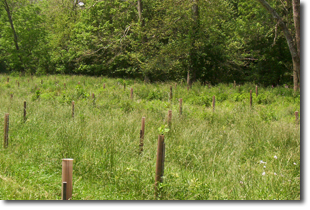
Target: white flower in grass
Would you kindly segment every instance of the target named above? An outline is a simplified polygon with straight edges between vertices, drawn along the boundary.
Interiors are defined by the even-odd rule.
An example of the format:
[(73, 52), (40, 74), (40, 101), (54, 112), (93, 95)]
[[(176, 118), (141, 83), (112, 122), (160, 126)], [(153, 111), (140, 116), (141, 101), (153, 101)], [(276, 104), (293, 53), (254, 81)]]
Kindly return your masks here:
[(297, 165), (295, 162), (292, 164)]
[(261, 160), (260, 159), (260, 164), (266, 164), (268, 162), (265, 162)]
[(277, 156), (274, 156), (275, 159), (277, 159)]
[(240, 184), (243, 184), (243, 181), (240, 181)]
[(262, 174), (264, 177), (265, 173), (265, 172), (263, 172)]
[(266, 168), (266, 166), (262, 166), (265, 168)]
[(274, 171), (274, 175), (278, 175), (275, 173)]

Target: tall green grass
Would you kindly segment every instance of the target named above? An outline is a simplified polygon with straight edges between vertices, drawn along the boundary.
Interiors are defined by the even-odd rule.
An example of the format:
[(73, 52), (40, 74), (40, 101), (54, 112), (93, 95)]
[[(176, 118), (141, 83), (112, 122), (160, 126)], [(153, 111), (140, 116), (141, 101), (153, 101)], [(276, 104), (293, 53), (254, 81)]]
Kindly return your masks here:
[[(294, 112), (300, 110), (300, 95), (285, 87), (267, 88), (259, 87), (259, 94), (256, 98), (254, 84), (246, 84), (235, 89), (230, 85), (221, 84), (210, 88), (195, 83), (189, 92), (184, 85), (178, 84), (176, 90), (173, 83), (165, 83), (145, 84), (131, 80), (127, 80), (80, 76), (42, 76), (26, 77), (10, 76), (10, 83), (6, 83), (6, 75), (0, 75), (0, 119), (4, 124), (4, 113), (10, 113), (9, 145), (7, 149), (0, 147), (0, 200), (12, 200), (61, 199), (61, 158), (74, 158), (73, 175), (73, 200), (154, 200), (154, 189), (158, 128), (167, 123), (168, 109), (172, 110), (172, 126), (170, 131), (165, 134), (166, 151), (164, 180), (160, 187), (160, 195), (158, 199), (168, 200), (300, 200), (300, 128), (295, 122)], [(146, 122), (143, 154), (139, 155), (139, 133), (142, 117), (146, 117)], [(23, 121), (23, 100), (27, 100), (27, 122)], [(178, 98), (183, 98), (183, 115), (178, 115)], [(249, 106), (249, 89), (253, 90), (253, 108)], [(75, 100), (75, 119), (71, 118), (71, 103)], [(169, 86), (173, 85), (173, 101), (169, 102)], [(216, 96), (216, 105), (214, 113), (211, 106), (213, 94)], [(130, 99), (130, 87), (134, 87), (134, 100)], [(91, 97), (92, 92), (95, 96), (95, 105)], [(3, 129), (0, 129), (0, 136), (3, 137)], [(16, 80), (21, 83), (17, 88)], [(126, 82), (126, 91), (122, 88)], [(107, 88), (102, 88), (104, 82)]]

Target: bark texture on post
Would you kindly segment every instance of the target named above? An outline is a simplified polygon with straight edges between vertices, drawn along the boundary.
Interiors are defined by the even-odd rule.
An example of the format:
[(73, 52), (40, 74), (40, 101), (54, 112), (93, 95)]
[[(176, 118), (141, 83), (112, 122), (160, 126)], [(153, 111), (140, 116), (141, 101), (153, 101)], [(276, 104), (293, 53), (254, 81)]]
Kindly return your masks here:
[(172, 110), (169, 110), (168, 113), (168, 118), (167, 123), (168, 121), (168, 126), (171, 130), (172, 120)]
[(295, 119), (297, 125), (299, 122), (298, 110), (297, 112), (296, 110), (295, 115)]
[(256, 85), (256, 98), (258, 95), (258, 87)]
[(131, 88), (130, 97), (132, 100), (133, 98), (133, 88)]
[[(295, 30), (296, 44), (298, 56), (300, 59), (300, 0), (294, 0), (292, 1), (293, 11), (293, 15)], [(297, 74), (298, 74), (299, 82), (300, 80), (300, 68), (299, 68)]]
[(75, 104), (74, 100), (73, 102), (72, 100), (72, 118), (74, 118)]
[(170, 90), (169, 99), (171, 103), (172, 101), (172, 96), (173, 98), (172, 91), (172, 86), (170, 86)]
[(162, 182), (163, 169), (163, 165), (164, 155), (163, 157), (164, 151), (164, 135), (159, 135), (158, 138), (157, 156), (156, 165), (155, 183), (155, 199), (157, 198), (158, 194), (158, 183), (161, 182)]
[(143, 143), (145, 131), (145, 117), (142, 117), (141, 125), (140, 136), (140, 146), (139, 144), (140, 150), (140, 154), (143, 150)]
[(213, 113), (215, 110), (215, 96), (213, 96), (212, 104), (213, 106)]
[[(72, 194), (73, 188), (72, 182), (73, 166), (73, 159), (62, 159), (62, 183), (65, 182), (67, 183), (66, 195), (66, 199), (68, 200), (72, 198)], [(62, 198), (63, 196), (63, 188), (62, 190)]]

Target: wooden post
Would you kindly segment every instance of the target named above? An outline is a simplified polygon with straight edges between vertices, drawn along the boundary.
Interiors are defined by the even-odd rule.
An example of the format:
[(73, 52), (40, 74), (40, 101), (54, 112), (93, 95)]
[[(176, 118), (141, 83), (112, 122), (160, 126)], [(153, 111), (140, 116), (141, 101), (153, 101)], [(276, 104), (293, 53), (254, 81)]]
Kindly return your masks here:
[(298, 111), (295, 111), (295, 119), (297, 125), (299, 122)]
[(256, 86), (256, 98), (258, 95), (258, 86)]
[(234, 90), (236, 87), (236, 81), (234, 79)]
[(66, 192), (67, 190), (67, 182), (63, 182), (62, 189), (62, 200), (67, 200)]
[(177, 83), (175, 83), (175, 90), (177, 87)]
[(103, 89), (105, 89), (105, 82), (103, 85)]
[(133, 98), (133, 88), (131, 88), (130, 97), (132, 100)]
[(41, 84), (43, 84), (43, 80), (41, 78)]
[(172, 96), (173, 98), (172, 93), (172, 86), (170, 86), (170, 90), (169, 99), (172, 104)]
[(18, 87), (20, 87), (20, 84), (18, 80)]
[(72, 118), (74, 118), (74, 107), (75, 109), (74, 105), (75, 107), (75, 102), (73, 100), (72, 103)]
[(142, 117), (141, 127), (140, 134), (140, 145), (139, 143), (140, 150), (140, 154), (143, 150), (143, 143), (145, 131), (145, 117)]
[(78, 85), (80, 85), (80, 81), (79, 80)]
[(252, 107), (252, 90), (250, 90), (250, 107)]
[(66, 83), (64, 83), (64, 87), (66, 90)]
[(164, 157), (164, 135), (159, 135), (158, 138), (157, 156), (156, 165), (155, 183), (155, 199), (157, 198), (158, 194), (158, 183), (161, 182), (162, 182), (163, 169)]
[(182, 115), (182, 98), (180, 98), (179, 101), (179, 115)]
[(24, 101), (24, 122), (26, 122), (26, 101)]
[(168, 118), (167, 123), (168, 121), (168, 127), (171, 128), (172, 122), (172, 110), (169, 110), (168, 113)]
[(215, 110), (215, 96), (213, 96), (212, 104), (213, 106), (213, 113)]
[(4, 125), (4, 148), (7, 148), (8, 146), (8, 140), (9, 124), (9, 114), (7, 113), (5, 114)]
[(28, 78), (28, 82), (29, 84), (29, 80)]
[(9, 77), (7, 77), (7, 83), (9, 83)]
[(94, 93), (92, 93), (93, 104), (95, 107), (95, 97)]
[(187, 85), (187, 89), (189, 92), (189, 85)]
[[(72, 188), (73, 190), (72, 182), (73, 164), (73, 159), (71, 159), (65, 158), (67, 159), (62, 159), (62, 183), (66, 182), (66, 198), (68, 201), (71, 197), (72, 199)], [(62, 197), (64, 197), (63, 192), (63, 185), (62, 188)]]
[(126, 84), (124, 82), (124, 92), (126, 88)]
[(13, 98), (13, 94), (10, 95), (11, 101)]

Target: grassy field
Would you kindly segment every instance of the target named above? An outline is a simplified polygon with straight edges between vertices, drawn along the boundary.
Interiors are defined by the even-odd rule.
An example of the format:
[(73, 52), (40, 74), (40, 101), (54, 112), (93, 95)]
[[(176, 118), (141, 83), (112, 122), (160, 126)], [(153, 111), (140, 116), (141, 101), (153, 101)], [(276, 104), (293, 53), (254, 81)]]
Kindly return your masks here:
[[(165, 135), (166, 152), (164, 176), (158, 199), (167, 200), (300, 200), (300, 126), (296, 124), (294, 113), (300, 110), (300, 95), (285, 87), (266, 88), (258, 87), (258, 97), (255, 96), (255, 84), (247, 84), (234, 88), (232, 84), (225, 84), (209, 87), (196, 84), (188, 91), (185, 85), (178, 83), (176, 87), (174, 82), (147, 84), (138, 81), (95, 77), (58, 75), (25, 77), (11, 76), (8, 84), (6, 75), (0, 75), (0, 120), (3, 127), (5, 113), (10, 113), (9, 136), (9, 146), (4, 150), (2, 142), (0, 149), (0, 200), (61, 200), (61, 169), (62, 158), (73, 158), (73, 200), (153, 200), (157, 143), (159, 128), (166, 125), (168, 110), (172, 110), (172, 127)], [(142, 117), (146, 117), (144, 151), (139, 155), (139, 135)], [(23, 101), (27, 101), (27, 121), (23, 120)], [(179, 115), (179, 98), (183, 98), (183, 115)], [(253, 90), (253, 108), (249, 104), (249, 90)], [(75, 101), (75, 118), (71, 116), (71, 101)], [(212, 107), (212, 95), (217, 98), (214, 113)], [(170, 84), (173, 88), (173, 100), (169, 101)], [(130, 87), (134, 92), (134, 99), (130, 100)], [(3, 141), (4, 129), (0, 128), (0, 135)], [(95, 100), (90, 96), (95, 93)]]

